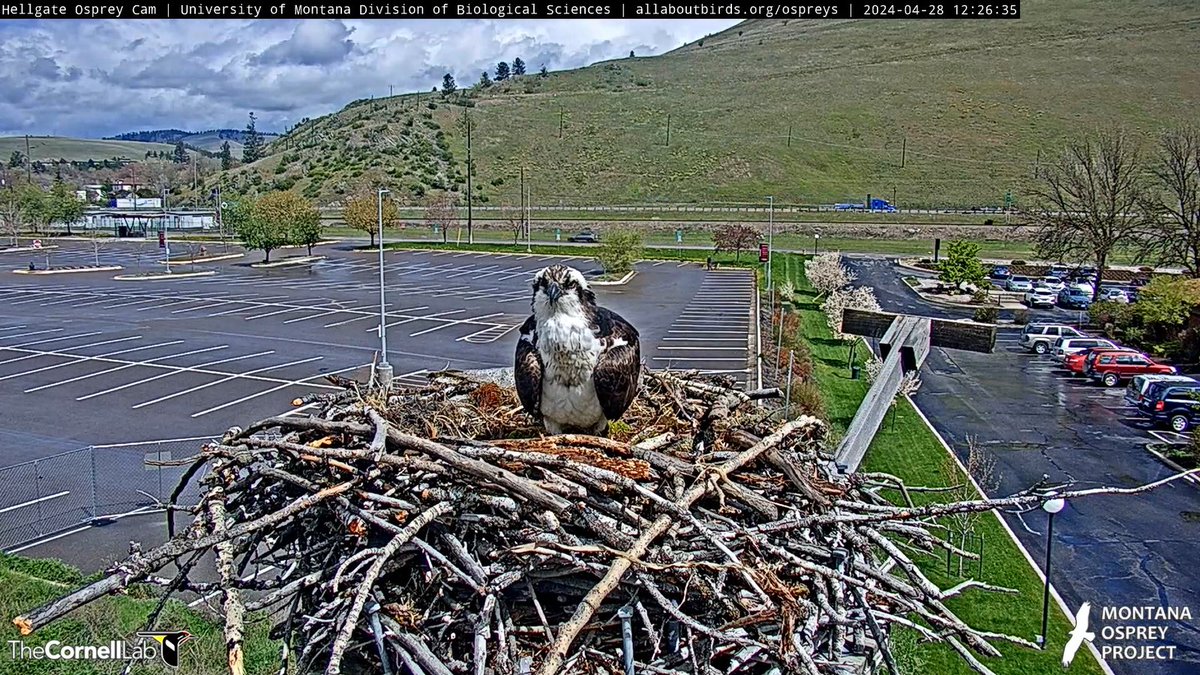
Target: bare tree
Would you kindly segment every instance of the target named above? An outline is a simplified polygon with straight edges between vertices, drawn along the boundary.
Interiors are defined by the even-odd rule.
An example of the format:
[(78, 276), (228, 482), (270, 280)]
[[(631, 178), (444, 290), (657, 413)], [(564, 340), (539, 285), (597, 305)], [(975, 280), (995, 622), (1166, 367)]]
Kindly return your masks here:
[(500, 207), (500, 219), (513, 234), (514, 238), (514, 245), (519, 244), (519, 240), (525, 229), (524, 215), (520, 207), (509, 204), (502, 204)]
[(428, 199), (425, 211), (425, 219), (428, 224), (441, 228), (443, 244), (447, 242), (448, 230), (454, 226), (458, 219), (458, 213), (452, 197), (447, 193), (432, 196)]
[[(995, 456), (980, 446), (976, 437), (967, 435), (966, 439), (968, 448), (968, 452), (965, 465), (966, 476), (962, 471), (952, 455), (946, 454), (939, 468), (948, 487), (947, 494), (947, 501), (972, 500), (986, 497), (999, 488), (1001, 475), (998, 471)], [(952, 536), (957, 535), (959, 541), (965, 549), (967, 536), (975, 534), (982, 512), (954, 512), (946, 516), (952, 544), (954, 540)], [(974, 485), (979, 485), (984, 494), (978, 494)], [(963, 559), (959, 557), (959, 572), (961, 575)]]
[(21, 202), (19, 192), (11, 185), (0, 186), (0, 223), (3, 227), (4, 233), (11, 237), (12, 246), (17, 246), (19, 230), (22, 223)]
[(1144, 167), (1139, 148), (1123, 131), (1104, 132), (1072, 142), (1059, 158), (1044, 168), (1033, 191), (1039, 203), (1032, 220), (1036, 227), (1035, 246), (1040, 256), (1056, 260), (1087, 260), (1095, 265), (1098, 274), (1092, 298), (1100, 298), (1103, 272), (1114, 251), (1121, 247), (1138, 245), (1145, 219), (1140, 211), (1146, 201), (1147, 184), (1143, 176)]
[(1165, 132), (1160, 139), (1158, 161), (1151, 170), (1156, 179), (1156, 193), (1146, 202), (1145, 211), (1154, 216), (1155, 236), (1145, 237), (1141, 253), (1146, 257), (1156, 259), (1163, 263), (1180, 265), (1193, 277), (1200, 277), (1200, 131), (1193, 126)]

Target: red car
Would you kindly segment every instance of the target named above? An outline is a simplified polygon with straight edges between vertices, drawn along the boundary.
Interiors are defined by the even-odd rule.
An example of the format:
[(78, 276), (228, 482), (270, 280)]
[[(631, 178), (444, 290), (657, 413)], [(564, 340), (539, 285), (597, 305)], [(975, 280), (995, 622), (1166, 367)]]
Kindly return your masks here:
[(1177, 374), (1176, 368), (1168, 365), (1157, 363), (1144, 354), (1124, 352), (1100, 352), (1090, 363), (1087, 368), (1087, 374), (1091, 379), (1101, 381), (1106, 386), (1110, 387), (1115, 386), (1123, 379), (1144, 374)]
[(1116, 352), (1139, 353), (1135, 350), (1121, 347), (1115, 348), (1088, 348), (1076, 353), (1065, 356), (1062, 365), (1072, 376), (1085, 374), (1089, 363), (1089, 358), (1100, 353)]

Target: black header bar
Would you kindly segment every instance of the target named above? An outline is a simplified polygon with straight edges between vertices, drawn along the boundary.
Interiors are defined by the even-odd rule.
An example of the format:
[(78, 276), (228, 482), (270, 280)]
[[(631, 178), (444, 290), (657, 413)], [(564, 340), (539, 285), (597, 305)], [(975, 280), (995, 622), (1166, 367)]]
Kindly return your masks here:
[(1020, 0), (957, 2), (860, 2), (760, 3), (681, 1), (612, 2), (581, 0), (547, 0), (498, 2), (479, 0), (463, 0), (456, 2), (420, 2), (416, 0), (348, 2), (235, 2), (219, 1), (197, 2), (152, 2), (138, 3), (14, 2), (0, 0), (0, 19), (293, 19), (316, 18), (383, 19), (460, 19), (575, 18), (660, 19), (683, 18), (754, 19), (1020, 19)]

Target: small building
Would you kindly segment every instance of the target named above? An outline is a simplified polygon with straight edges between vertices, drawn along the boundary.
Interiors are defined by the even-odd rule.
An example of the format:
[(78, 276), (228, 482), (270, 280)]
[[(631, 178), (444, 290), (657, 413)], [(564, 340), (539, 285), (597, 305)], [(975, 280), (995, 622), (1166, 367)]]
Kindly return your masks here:
[(146, 237), (150, 232), (167, 231), (188, 231), (203, 232), (217, 230), (215, 211), (187, 209), (171, 210), (138, 210), (110, 208), (88, 211), (81, 220), (80, 224), (84, 230), (99, 229), (111, 230), (116, 237)]

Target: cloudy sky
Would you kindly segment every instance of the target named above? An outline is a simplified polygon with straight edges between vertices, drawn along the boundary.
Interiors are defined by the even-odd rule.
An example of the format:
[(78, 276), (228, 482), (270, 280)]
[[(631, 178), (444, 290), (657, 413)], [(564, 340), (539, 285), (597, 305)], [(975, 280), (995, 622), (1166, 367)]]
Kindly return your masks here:
[(158, 21), (0, 21), (0, 135), (35, 134), (99, 137), (129, 131), (172, 127), (193, 130), (245, 126), (248, 111), (256, 112), (261, 130), (276, 131), (303, 118), (329, 113), (358, 98), (387, 95), (389, 84), (398, 92), (431, 89), (446, 71), (455, 73), (461, 84), (474, 83), (483, 69), (493, 70), (496, 61), (521, 57), (533, 72), (543, 64), (550, 70), (568, 69), (627, 55), (631, 49), (639, 55), (660, 54), (736, 22), (715, 20), (622, 21), (618, 20), (444, 20)]

